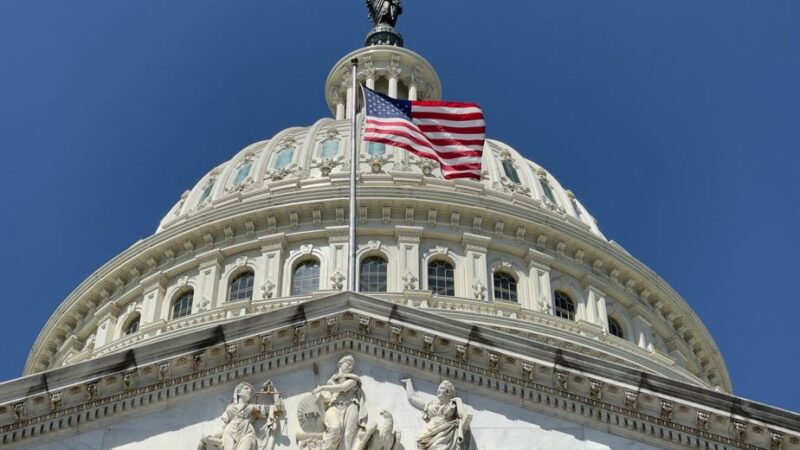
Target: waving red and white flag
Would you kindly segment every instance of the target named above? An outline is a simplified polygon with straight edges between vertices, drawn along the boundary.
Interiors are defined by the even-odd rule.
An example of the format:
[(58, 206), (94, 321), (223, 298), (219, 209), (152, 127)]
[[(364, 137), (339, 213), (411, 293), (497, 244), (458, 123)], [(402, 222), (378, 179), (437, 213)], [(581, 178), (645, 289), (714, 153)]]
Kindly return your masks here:
[(481, 108), (475, 103), (434, 101), (414, 101), (394, 99), (362, 86), (366, 107), (366, 119), (363, 137), (364, 141), (377, 142), (405, 149), (418, 156), (434, 160), (439, 163), (444, 179), (458, 178), (481, 179), (483, 149), (485, 138), (485, 123)]

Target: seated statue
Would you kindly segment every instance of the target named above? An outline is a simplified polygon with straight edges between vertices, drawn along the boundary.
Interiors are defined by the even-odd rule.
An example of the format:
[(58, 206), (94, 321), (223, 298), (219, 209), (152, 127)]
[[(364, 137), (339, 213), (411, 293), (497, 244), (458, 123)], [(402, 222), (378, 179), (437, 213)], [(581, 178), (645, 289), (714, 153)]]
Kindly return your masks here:
[(275, 399), (274, 404), (262, 404), (253, 402), (257, 394), (250, 383), (242, 382), (237, 385), (234, 391), (232, 403), (228, 405), (220, 418), (223, 425), (221, 430), (202, 438), (197, 450), (271, 450), (274, 446), (275, 436), (278, 426), (278, 417), (282, 412), (279, 393), (274, 390), (274, 386), (269, 382), (264, 384), (261, 394), (269, 398)]
[(417, 395), (410, 379), (401, 380), (405, 385), (408, 398), (411, 405), (422, 411), (422, 417), (427, 425), (417, 439), (417, 447), (422, 450), (466, 450), (466, 446), (469, 442), (469, 425), (472, 417), (471, 413), (456, 394), (453, 384), (447, 380), (442, 381), (438, 387), (435, 399), (426, 402)]

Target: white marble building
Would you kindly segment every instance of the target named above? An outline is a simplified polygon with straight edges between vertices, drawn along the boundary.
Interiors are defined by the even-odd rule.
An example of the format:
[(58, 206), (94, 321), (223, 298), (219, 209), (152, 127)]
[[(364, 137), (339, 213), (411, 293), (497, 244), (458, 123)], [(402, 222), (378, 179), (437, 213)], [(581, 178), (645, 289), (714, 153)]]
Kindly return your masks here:
[[(244, 148), (185, 192), (149, 238), (139, 241), (97, 270), (65, 299), (40, 333), (28, 358), (24, 377), (0, 385), (0, 445), (28, 449), (196, 449), (203, 439), (207, 448), (314, 448), (337, 430), (321, 419), (336, 407), (356, 404), (367, 417), (353, 426), (355, 440), (338, 448), (606, 449), (635, 448), (800, 449), (800, 416), (732, 396), (730, 379), (715, 342), (690, 307), (664, 280), (604, 235), (579, 200), (544, 169), (501, 141), (486, 140), (483, 181), (443, 180), (435, 164), (395, 148), (359, 142), (357, 293), (346, 292), (349, 144), (349, 60), (359, 58), (359, 79), (370, 87), (404, 99), (438, 99), (442, 88), (434, 68), (420, 55), (397, 45), (370, 45), (344, 56), (329, 73), (325, 93), (332, 115), (306, 127), (291, 128)], [(441, 380), (451, 380), (463, 409), (441, 415), (454, 424), (446, 439), (465, 435), (449, 447), (416, 443), (429, 427), (409, 400), (403, 379), (412, 379), (423, 404), (434, 398)], [(360, 397), (345, 401), (310, 393), (337, 370), (337, 360), (352, 354)], [(367, 431), (391, 417), (396, 443), (379, 448)], [(252, 396), (231, 396), (245, 380), (254, 386)], [(267, 378), (280, 394), (260, 392)], [(310, 398), (319, 398), (318, 413), (308, 412)], [(219, 417), (230, 412), (229, 423), (223, 429)]]

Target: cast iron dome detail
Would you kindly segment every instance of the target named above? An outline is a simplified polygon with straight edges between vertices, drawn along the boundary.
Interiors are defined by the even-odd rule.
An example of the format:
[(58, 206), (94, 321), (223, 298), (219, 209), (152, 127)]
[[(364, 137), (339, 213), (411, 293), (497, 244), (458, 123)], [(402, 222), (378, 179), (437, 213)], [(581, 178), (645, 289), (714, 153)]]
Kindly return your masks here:
[[(615, 363), (700, 386), (731, 392), (730, 378), (716, 345), (696, 314), (667, 283), (614, 242), (606, 239), (583, 204), (548, 171), (499, 140), (486, 139), (482, 181), (444, 180), (435, 165), (395, 148), (371, 146), (359, 141), (359, 161), (348, 158), (349, 117), (357, 111), (347, 100), (349, 60), (359, 58), (358, 80), (392, 96), (411, 99), (440, 99), (442, 85), (433, 67), (421, 56), (401, 46), (402, 42), (384, 46), (376, 41), (343, 57), (328, 75), (324, 95), (334, 117), (321, 119), (310, 126), (287, 128), (269, 139), (252, 144), (212, 170), (187, 191), (161, 221), (156, 232), (103, 265), (64, 300), (42, 330), (27, 360), (26, 375), (114, 354), (175, 335), (223, 323), (240, 317), (260, 315), (336, 294), (347, 285), (347, 190), (350, 165), (359, 165), (358, 260), (382, 261), (379, 289), (366, 295), (469, 323), (498, 329), (542, 344), (604, 358)], [(435, 294), (428, 268), (452, 265), (452, 290)], [(556, 291), (574, 301), (574, 319), (557, 316)], [(293, 290), (296, 270), (313, 265), (314, 269), (298, 295)], [(514, 280), (514, 295), (496, 295), (494, 279)], [(191, 290), (190, 311), (173, 314), (174, 301)], [(377, 30), (395, 26), (396, 16), (374, 21)], [(240, 292), (242, 276), (247, 277), (246, 294), (232, 298), (230, 292)], [(608, 318), (613, 316), (615, 332), (610, 334)], [(136, 331), (126, 326), (138, 319)]]

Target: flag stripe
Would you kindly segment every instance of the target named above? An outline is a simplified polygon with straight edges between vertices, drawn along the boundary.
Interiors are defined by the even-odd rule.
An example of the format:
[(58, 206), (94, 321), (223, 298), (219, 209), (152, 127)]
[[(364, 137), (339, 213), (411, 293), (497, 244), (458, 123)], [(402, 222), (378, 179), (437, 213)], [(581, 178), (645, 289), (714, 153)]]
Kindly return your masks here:
[(412, 101), (393, 99), (363, 87), (367, 113), (363, 137), (365, 141), (382, 143), (404, 149), (420, 157), (431, 159), (439, 163), (444, 179), (464, 178), (480, 180), (482, 175), (482, 159), (485, 136), (485, 125), (483, 114), (479, 106), (473, 103), (428, 101)]

